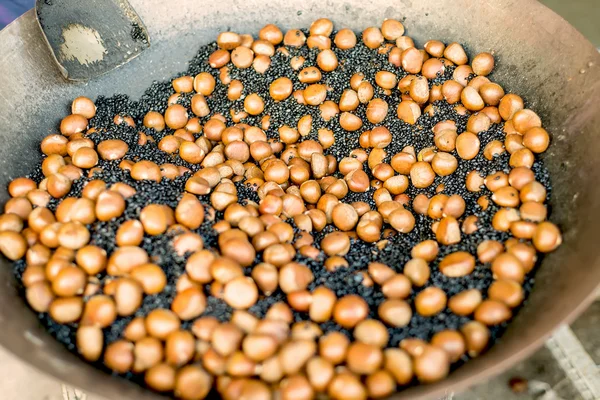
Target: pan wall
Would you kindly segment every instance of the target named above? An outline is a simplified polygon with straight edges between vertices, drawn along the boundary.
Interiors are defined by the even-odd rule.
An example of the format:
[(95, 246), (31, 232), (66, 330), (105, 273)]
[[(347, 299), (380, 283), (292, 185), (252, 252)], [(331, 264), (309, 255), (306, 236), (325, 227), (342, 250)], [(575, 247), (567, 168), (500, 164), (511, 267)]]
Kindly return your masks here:
[[(69, 112), (70, 101), (81, 94), (92, 98), (123, 92), (137, 98), (153, 80), (166, 79), (185, 68), (199, 46), (215, 39), (220, 30), (255, 33), (267, 22), (277, 24), (282, 28), (307, 27), (315, 18), (328, 17), (341, 26), (360, 31), (368, 26), (380, 24), (384, 17), (404, 19), (407, 32), (420, 46), (428, 39), (462, 42), (471, 55), (483, 51), (495, 51), (497, 69), (493, 76), (507, 91), (522, 94), (529, 107), (540, 114), (554, 141), (545, 157), (553, 178), (552, 218), (564, 231), (564, 246), (546, 259), (536, 278), (536, 287), (528, 302), (497, 346), (480, 358), (462, 367), (444, 382), (403, 392), (401, 398), (429, 397), (452, 391), (497, 372), (527, 355), (562, 321), (573, 318), (591, 299), (591, 294), (600, 281), (598, 230), (600, 223), (600, 163), (597, 156), (600, 151), (600, 58), (593, 46), (563, 20), (533, 0), (463, 0), (341, 1), (223, 0), (202, 3), (192, 0), (130, 0), (146, 24), (151, 35), (152, 47), (126, 66), (86, 84), (67, 83), (62, 79), (49, 54), (31, 11), (0, 33), (0, 186), (5, 187), (10, 179), (26, 173), (39, 156), (38, 145), (42, 137), (55, 131), (62, 116)], [(35, 316), (25, 305), (14, 289), (10, 264), (2, 259), (0, 267), (0, 343), (38, 368), (74, 385), (110, 398), (150, 399), (158, 396), (143, 391), (131, 384), (108, 376), (83, 363), (65, 350), (39, 327)], [(7, 200), (7, 192), (0, 190), (0, 204)]]

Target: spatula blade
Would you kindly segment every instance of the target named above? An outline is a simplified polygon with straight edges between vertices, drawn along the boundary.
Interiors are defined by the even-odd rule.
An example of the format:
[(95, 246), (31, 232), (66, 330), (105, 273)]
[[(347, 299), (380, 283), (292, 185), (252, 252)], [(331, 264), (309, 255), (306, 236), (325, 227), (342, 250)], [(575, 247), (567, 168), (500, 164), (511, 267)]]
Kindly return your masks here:
[(127, 0), (36, 0), (36, 16), (43, 33), (62, 74), (69, 80), (78, 81), (86, 81), (106, 73), (136, 57), (150, 45), (148, 33), (141, 19)]

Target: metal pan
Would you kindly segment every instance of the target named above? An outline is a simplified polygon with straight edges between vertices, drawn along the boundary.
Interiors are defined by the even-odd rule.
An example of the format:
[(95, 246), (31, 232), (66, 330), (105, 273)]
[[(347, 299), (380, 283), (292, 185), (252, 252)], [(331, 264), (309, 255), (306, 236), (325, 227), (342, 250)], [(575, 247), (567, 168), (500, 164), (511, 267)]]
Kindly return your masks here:
[[(494, 50), (498, 61), (493, 79), (509, 90), (521, 94), (542, 118), (554, 141), (544, 158), (553, 178), (552, 217), (564, 232), (564, 244), (554, 253), (547, 257), (537, 275), (534, 291), (499, 343), (485, 354), (460, 368), (442, 382), (408, 389), (396, 395), (397, 399), (431, 398), (459, 390), (500, 372), (533, 352), (559, 324), (572, 321), (591, 301), (600, 281), (600, 247), (598, 243), (600, 220), (600, 111), (600, 54), (573, 27), (534, 0), (402, 0), (398, 2), (349, 0), (342, 2), (315, 0), (273, 0), (266, 2), (251, 0), (223, 0), (200, 3), (194, 0), (130, 0), (146, 24), (154, 45), (127, 65), (86, 84), (66, 83), (55, 66), (31, 11), (0, 33), (0, 186), (6, 187), (8, 180), (26, 173), (37, 160), (39, 142), (43, 136), (55, 131), (61, 117), (67, 113), (71, 99), (81, 94), (93, 98), (101, 94), (126, 93), (136, 97), (154, 80), (165, 79), (186, 67), (185, 61), (191, 58), (199, 46), (213, 40), (219, 31), (230, 29), (240, 32), (256, 33), (267, 21), (283, 28), (305, 27), (318, 17), (330, 17), (337, 25), (359, 30), (378, 24), (386, 17), (404, 18), (409, 33), (421, 46), (427, 38), (465, 43), (470, 54)], [(131, 383), (108, 375), (85, 363), (66, 350), (40, 327), (36, 317), (17, 294), (9, 263), (2, 259), (0, 269), (0, 344), (31, 365), (74, 386), (115, 399), (157, 399), (161, 397)], [(4, 190), (0, 192), (0, 203), (5, 203), (7, 195)]]

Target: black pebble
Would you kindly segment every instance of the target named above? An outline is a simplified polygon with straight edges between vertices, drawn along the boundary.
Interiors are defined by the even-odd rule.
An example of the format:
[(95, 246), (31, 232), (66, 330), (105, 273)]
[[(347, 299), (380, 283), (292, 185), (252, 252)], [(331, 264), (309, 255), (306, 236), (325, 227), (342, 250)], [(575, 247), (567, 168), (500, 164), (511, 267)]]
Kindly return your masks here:
[[(397, 119), (395, 110), (401, 98), (396, 90), (388, 97), (374, 82), (375, 73), (382, 69), (395, 73), (399, 79), (407, 75), (403, 70), (390, 64), (386, 55), (367, 48), (358, 34), (358, 44), (351, 50), (333, 49), (340, 61), (339, 67), (333, 72), (324, 72), (322, 82), (331, 88), (326, 99), (338, 102), (343, 90), (349, 88), (350, 76), (361, 71), (373, 85), (375, 96), (385, 99), (389, 105), (388, 117), (382, 124), (388, 127), (394, 139), (386, 149), (388, 155), (386, 161), (409, 144), (417, 151), (434, 145), (431, 128), (438, 122), (449, 119), (456, 121), (459, 134), (465, 130), (468, 117), (457, 114), (453, 106), (441, 101), (434, 103), (437, 111), (434, 116), (422, 115), (414, 126)], [(464, 278), (448, 278), (439, 272), (438, 261), (449, 252), (464, 250), (476, 255), (477, 244), (486, 239), (505, 241), (510, 235), (491, 229), (491, 218), (499, 208), (493, 204), (484, 212), (476, 203), (480, 195), (492, 195), (486, 188), (476, 194), (467, 191), (464, 184), (467, 173), (475, 169), (485, 176), (496, 171), (510, 171), (506, 152), (488, 162), (481, 151), (473, 160), (463, 160), (454, 153), (458, 160), (456, 173), (446, 177), (436, 177), (434, 183), (426, 189), (409, 188), (406, 193), (412, 198), (421, 192), (431, 197), (440, 183), (445, 185), (444, 194), (460, 194), (466, 201), (465, 216), (474, 215), (478, 217), (479, 230), (470, 235), (464, 235), (459, 245), (441, 246), (438, 258), (431, 263), (431, 278), (426, 286), (439, 286), (450, 296), (469, 288), (481, 289), (484, 295), (493, 280), (489, 265), (478, 265), (473, 273)], [(174, 92), (170, 81), (153, 83), (137, 102), (125, 96), (100, 97), (96, 100), (97, 114), (89, 123), (98, 130), (89, 136), (96, 144), (105, 139), (122, 139), (130, 146), (125, 158), (131, 160), (151, 160), (158, 164), (171, 163), (187, 167), (194, 173), (200, 166), (189, 164), (178, 157), (160, 151), (156, 145), (165, 135), (174, 134), (168, 127), (161, 133), (144, 127), (142, 121), (145, 114), (152, 110), (164, 113), (168, 99)], [(316, 65), (317, 49), (289, 48), (289, 57), (278, 51), (271, 59), (270, 67), (263, 75), (250, 68), (241, 70), (229, 63), (231, 77), (244, 83), (243, 94), (258, 93), (265, 102), (265, 113), (271, 116), (270, 128), (265, 132), (269, 138), (278, 138), (277, 128), (285, 124), (295, 127), (302, 116), (309, 114), (313, 117), (312, 129), (306, 139), (317, 140), (317, 129), (325, 128), (333, 130), (336, 143), (325, 151), (340, 160), (349, 155), (350, 150), (358, 147), (358, 132), (350, 133), (340, 128), (337, 117), (327, 122), (321, 120), (319, 108), (299, 105), (292, 96), (282, 102), (274, 102), (269, 95), (269, 84), (283, 75), (294, 81), (294, 90), (306, 88), (297, 78), (298, 72), (291, 68), (289, 60), (294, 56), (303, 56), (306, 60), (304, 67)], [(365, 287), (358, 272), (365, 270), (371, 261), (381, 261), (400, 273), (410, 257), (410, 249), (422, 240), (435, 238), (430, 228), (432, 221), (427, 217), (415, 215), (417, 224), (411, 233), (391, 236), (387, 247), (379, 251), (375, 245), (354, 240), (347, 256), (349, 267), (332, 272), (326, 271), (321, 262), (297, 256), (296, 261), (304, 263), (312, 269), (314, 277), (309, 290), (323, 284), (333, 290), (338, 297), (356, 293), (365, 299), (370, 308), (370, 318), (377, 318), (377, 308), (384, 299), (379, 287)], [(149, 203), (160, 203), (175, 207), (183, 191), (187, 176), (159, 182), (134, 180), (114, 162), (100, 161), (99, 166), (104, 170), (91, 178), (85, 177), (75, 182), (68, 196), (78, 197), (86, 183), (95, 177), (109, 183), (124, 182), (135, 188), (138, 193), (128, 200), (124, 216), (109, 222), (95, 222), (89, 226), (92, 236), (91, 242), (106, 249), (109, 255), (115, 250), (114, 238), (117, 228), (125, 220), (139, 217), (140, 210)], [(146, 237), (141, 245), (166, 272), (169, 284), (161, 294), (146, 296), (135, 316), (142, 316), (157, 308), (169, 308), (174, 295), (177, 278), (185, 271), (186, 257), (176, 256), (171, 247), (172, 233), (153, 237)], [(390, 346), (396, 346), (403, 338), (416, 337), (428, 340), (435, 333), (444, 329), (457, 329), (470, 318), (456, 316), (447, 309), (434, 317), (424, 317), (415, 314), (407, 328), (389, 328)], [(227, 98), (227, 87), (220, 83), (219, 72), (208, 65), (207, 58), (217, 47), (212, 43), (201, 48), (189, 64), (187, 76), (209, 71), (217, 81), (215, 91), (207, 100), (212, 113), (220, 113), (226, 117), (228, 125), (232, 124), (229, 109), (243, 110), (243, 97), (231, 103)], [(40, 321), (54, 337), (75, 353), (76, 324), (58, 325), (45, 314), (40, 314)], [(221, 300), (209, 296), (206, 313), (224, 322), (231, 317), (232, 309)], [(261, 318), (272, 304), (287, 299), (279, 289), (270, 296), (261, 298), (249, 311)], [(132, 317), (120, 318), (104, 331), (107, 344), (119, 339)], [(206, 221), (196, 232), (203, 236), (207, 248), (217, 248), (217, 234), (212, 228), (213, 221)], [(489, 130), (479, 134), (482, 149), (492, 140), (503, 140), (502, 124), (493, 124)], [(259, 201), (256, 191), (241, 183), (237, 183), (239, 202)], [(538, 160), (533, 167), (536, 179), (546, 186), (550, 195), (550, 179), (542, 161)], [(365, 193), (348, 193), (344, 202), (363, 201), (375, 208), (371, 190)], [(136, 128), (112, 123), (116, 114), (133, 117)], [(366, 105), (361, 104), (354, 113), (364, 120), (362, 131), (375, 127), (365, 117)], [(325, 333), (332, 330), (340, 331), (351, 337), (351, 332), (329, 321), (320, 325)], [(140, 131), (152, 136), (156, 142), (141, 146), (136, 143)], [(439, 84), (452, 77), (453, 68), (447, 68), (445, 74), (429, 81), (430, 85)], [(495, 342), (505, 329), (505, 324), (491, 328), (491, 343)], [(14, 275), (20, 283), (25, 265), (23, 261), (14, 263)], [(330, 226), (313, 236), (317, 246), (324, 235), (335, 229)], [(243, 122), (258, 126), (263, 115), (247, 117)], [(29, 176), (38, 182), (44, 178), (39, 165)], [(532, 289), (533, 279), (530, 274), (523, 285), (526, 295)], [(181, 95), (179, 102), (189, 108), (191, 95)], [(295, 321), (308, 320), (308, 314), (294, 312)], [(142, 383), (141, 376), (128, 373), (126, 378)], [(415, 290), (407, 300), (411, 305), (420, 288)], [(48, 207), (54, 211), (60, 200), (52, 200)], [(200, 118), (203, 124), (208, 118)], [(206, 196), (199, 199), (209, 201)]]

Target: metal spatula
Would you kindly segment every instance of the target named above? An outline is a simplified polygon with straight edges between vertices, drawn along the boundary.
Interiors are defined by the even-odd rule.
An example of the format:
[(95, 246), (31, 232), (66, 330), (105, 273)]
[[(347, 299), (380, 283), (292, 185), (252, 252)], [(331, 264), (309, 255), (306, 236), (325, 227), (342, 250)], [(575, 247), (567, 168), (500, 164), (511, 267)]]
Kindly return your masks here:
[(36, 16), (47, 42), (62, 73), (67, 79), (77, 81), (87, 81), (126, 63), (137, 56), (150, 45), (148, 33), (142, 21), (127, 0), (36, 0)]

